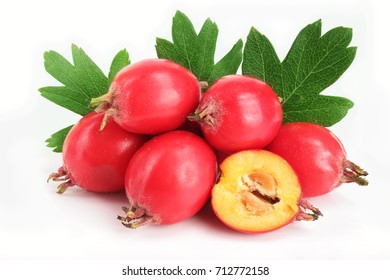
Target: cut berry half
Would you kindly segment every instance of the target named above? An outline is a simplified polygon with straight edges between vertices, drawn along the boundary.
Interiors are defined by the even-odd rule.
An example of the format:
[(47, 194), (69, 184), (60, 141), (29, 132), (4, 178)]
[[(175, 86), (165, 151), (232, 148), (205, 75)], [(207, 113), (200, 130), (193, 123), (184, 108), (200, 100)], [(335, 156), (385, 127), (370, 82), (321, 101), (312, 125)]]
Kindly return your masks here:
[(286, 225), (296, 220), (315, 220), (322, 215), (320, 211), (309, 203), (305, 201), (301, 200), (301, 189), (296, 175), (288, 163), (280, 157), (268, 151), (263, 151), (249, 150), (236, 153), (226, 158), (220, 166), (222, 173), (218, 184), (213, 187), (211, 203), (214, 211), (221, 221), (230, 227), (241, 232), (256, 233), (271, 231)]

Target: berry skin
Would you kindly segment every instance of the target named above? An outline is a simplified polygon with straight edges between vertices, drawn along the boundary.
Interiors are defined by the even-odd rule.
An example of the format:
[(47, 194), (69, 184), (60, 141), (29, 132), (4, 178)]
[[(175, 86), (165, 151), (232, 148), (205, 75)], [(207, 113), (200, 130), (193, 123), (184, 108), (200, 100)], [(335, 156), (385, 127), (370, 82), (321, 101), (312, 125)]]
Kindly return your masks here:
[[(199, 84), (195, 76), (188, 70), (182, 66), (171, 61), (162, 59), (148, 59), (128, 66), (123, 69), (117, 74), (112, 83), (108, 94), (91, 100), (91, 106), (98, 106), (96, 111), (106, 111), (107, 116), (113, 116), (114, 120), (124, 129), (133, 133), (148, 134), (156, 134), (179, 128), (186, 120), (186, 116), (195, 110), (199, 103), (200, 95), (200, 89)], [(105, 122), (102, 122), (102, 129), (103, 129)]]
[(127, 166), (132, 156), (147, 140), (147, 136), (131, 133), (122, 129), (113, 121), (108, 122), (104, 130), (99, 132), (99, 128), (105, 114), (92, 112), (82, 118), (69, 132), (64, 142), (63, 149), (63, 166), (59, 169), (57, 173), (52, 173), (48, 178), (57, 181), (66, 181), (58, 186), (58, 193), (62, 193), (69, 187), (76, 185), (88, 191), (95, 192), (116, 192), (124, 189), (124, 179)]
[(311, 221), (315, 220), (322, 215), (320, 211), (309, 203), (301, 199), (301, 190), (298, 179), (290, 165), (282, 158), (277, 155), (265, 150), (246, 150), (228, 156), (220, 165), (221, 171), (221, 176), (218, 183), (213, 188), (211, 198), (211, 202), (213, 210), (219, 219), (228, 226), (238, 231), (246, 233), (261, 233), (274, 230), (289, 224), (294, 221), (307, 220)]
[(304, 197), (311, 197), (326, 194), (342, 184), (348, 182), (355, 182), (361, 185), (366, 185), (369, 183), (362, 177), (369, 174), (346, 158), (346, 152), (340, 140), (328, 129), (319, 125), (310, 123), (290, 123), (282, 126), (277, 136), (266, 148), (266, 149), (283, 157), (293, 168), (298, 175)]
[(130, 203), (130, 208), (122, 208), (126, 213), (125, 217), (117, 217), (126, 227), (133, 228), (150, 223), (155, 224), (172, 224), (187, 219), (199, 211), (208, 200), (216, 175), (216, 159), (213, 151), (204, 140), (192, 133), (185, 131), (176, 130), (159, 135), (149, 141), (137, 151), (129, 164), (126, 175), (126, 193)]
[(210, 87), (204, 95), (197, 110), (189, 119), (198, 121), (201, 125), (202, 132), (209, 144), (215, 149), (230, 153), (248, 149), (260, 149), (269, 144), (276, 135), (282, 123), (282, 108), (278, 97), (271, 87), (262, 81), (251, 77), (239, 75), (231, 75), (222, 78)]

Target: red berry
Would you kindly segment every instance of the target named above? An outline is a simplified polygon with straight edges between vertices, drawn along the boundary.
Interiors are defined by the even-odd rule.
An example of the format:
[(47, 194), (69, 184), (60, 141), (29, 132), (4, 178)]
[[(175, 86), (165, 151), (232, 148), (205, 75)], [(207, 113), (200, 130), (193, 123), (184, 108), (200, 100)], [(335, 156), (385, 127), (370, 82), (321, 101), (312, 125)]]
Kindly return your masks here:
[(194, 115), (189, 117), (192, 120), (197, 120), (200, 122), (203, 134), (212, 147), (218, 150), (229, 152), (235, 152), (248, 149), (260, 149), (267, 145), (276, 135), (282, 123), (282, 108), (279, 100), (272, 88), (262, 81), (251, 77), (236, 75), (231, 75), (220, 79), (212, 86), (207, 90), (202, 99), (199, 106)]
[(58, 186), (58, 192), (62, 193), (69, 187), (76, 185), (88, 191), (97, 192), (115, 192), (124, 189), (124, 179), (127, 166), (131, 158), (137, 149), (147, 140), (146, 136), (131, 133), (122, 129), (113, 121), (108, 122), (104, 130), (99, 133), (99, 128), (104, 116), (103, 112), (99, 114), (92, 112), (81, 119), (70, 131), (65, 140), (63, 147), (63, 165), (57, 172), (50, 175), (49, 178), (55, 181), (66, 181)]
[(199, 84), (195, 76), (188, 70), (180, 65), (168, 60), (158, 59), (151, 59), (149, 60), (144, 60), (126, 67), (119, 72), (113, 81), (108, 94), (102, 96), (91, 101), (91, 105), (99, 105), (97, 111), (105, 110), (108, 115), (112, 115), (114, 119), (122, 128), (131, 132), (145, 134), (155, 134), (164, 132), (178, 128), (186, 121), (186, 116), (195, 110), (199, 103), (200, 95), (200, 89)]
[(282, 126), (277, 136), (266, 148), (268, 150), (284, 158), (294, 169), (299, 179), (304, 197), (309, 197), (322, 195), (331, 191), (343, 183), (350, 182), (355, 182), (361, 185), (366, 185), (369, 183), (362, 177), (369, 174), (347, 159), (345, 150), (339, 139), (328, 129), (319, 125), (308, 123), (290, 123)]
[(177, 130), (157, 136), (148, 142), (138, 150), (130, 162), (127, 170), (125, 182), (127, 196), (131, 204), (131, 208), (123, 208), (127, 215), (126, 217), (118, 217), (126, 227), (134, 228), (148, 223), (159, 224), (172, 224), (191, 217), (201, 209), (208, 199), (216, 176), (216, 159), (213, 151), (203, 139), (190, 132)]

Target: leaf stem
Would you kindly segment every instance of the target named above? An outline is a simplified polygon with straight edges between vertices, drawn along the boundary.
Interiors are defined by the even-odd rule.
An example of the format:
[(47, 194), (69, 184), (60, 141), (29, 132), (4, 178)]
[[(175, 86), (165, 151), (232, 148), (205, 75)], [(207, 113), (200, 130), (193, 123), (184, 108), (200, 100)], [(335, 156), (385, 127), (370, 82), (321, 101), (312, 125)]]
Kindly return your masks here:
[(90, 107), (95, 108), (96, 108), (105, 103), (111, 103), (112, 96), (111, 92), (109, 92), (105, 94), (95, 98), (92, 98), (89, 104)]

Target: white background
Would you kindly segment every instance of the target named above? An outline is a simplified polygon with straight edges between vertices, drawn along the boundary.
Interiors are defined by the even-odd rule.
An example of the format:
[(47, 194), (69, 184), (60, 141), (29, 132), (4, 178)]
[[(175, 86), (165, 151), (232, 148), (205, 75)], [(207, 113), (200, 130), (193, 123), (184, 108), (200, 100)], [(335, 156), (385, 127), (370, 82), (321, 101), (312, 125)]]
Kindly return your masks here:
[[(92, 260), (216, 260), (343, 260), (390, 259), (389, 146), (390, 141), (389, 110), (389, 16), (385, 1), (245, 1), (178, 1), (50, 1), (37, 0), (33, 1), (0, 1), (0, 75), (1, 87), (0, 132), (0, 259), (55, 260), (87, 259)], [(344, 185), (330, 194), (309, 200), (323, 211), (324, 217), (315, 222), (299, 222), (270, 233), (259, 235), (247, 235), (232, 231), (219, 222), (208, 207), (189, 220), (170, 226), (149, 226), (135, 230), (126, 230), (115, 218), (126, 201), (124, 194), (97, 195), (74, 187), (62, 195), (55, 194), (55, 183), (46, 183), (47, 176), (61, 165), (61, 155), (52, 153), (45, 145), (44, 140), (52, 133), (77, 121), (79, 117), (47, 101), (39, 95), (38, 88), (58, 84), (43, 68), (43, 52), (49, 50), (54, 50), (71, 59), (70, 43), (78, 44), (107, 74), (112, 57), (121, 49), (127, 48), (133, 61), (155, 57), (155, 37), (170, 38), (171, 20), (176, 10), (180, 10), (188, 15), (198, 31), (205, 19), (209, 17), (218, 24), (220, 30), (216, 58), (221, 58), (239, 38), (245, 39), (251, 26), (255, 26), (272, 41), (280, 57), (284, 57), (298, 32), (308, 24), (322, 17), (323, 32), (340, 25), (354, 28), (354, 37), (351, 45), (359, 46), (354, 62), (344, 75), (323, 93), (344, 96), (354, 101), (355, 105), (346, 118), (331, 128), (345, 145), (349, 159), (365, 167), (369, 174), (370, 186)]]

